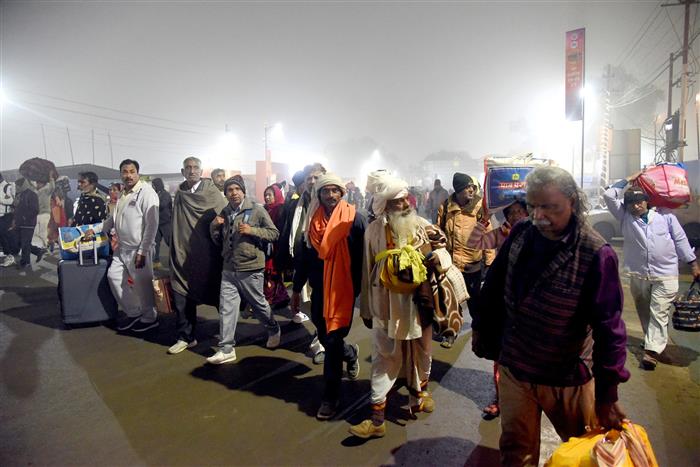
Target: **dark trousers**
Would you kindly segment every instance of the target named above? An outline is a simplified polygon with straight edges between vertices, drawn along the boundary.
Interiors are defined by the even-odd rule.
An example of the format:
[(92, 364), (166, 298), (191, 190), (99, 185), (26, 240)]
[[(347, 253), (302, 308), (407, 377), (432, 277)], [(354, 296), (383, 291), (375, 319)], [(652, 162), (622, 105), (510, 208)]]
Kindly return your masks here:
[(30, 264), (30, 254), (38, 255), (42, 253), (42, 249), (31, 244), (32, 239), (34, 234), (34, 227), (20, 227), (19, 230), (20, 241), (21, 255), (20, 266), (24, 266)]
[(169, 223), (165, 223), (167, 224), (160, 225), (157, 231), (155, 239), (155, 249), (153, 258), (153, 262), (159, 262), (159, 259), (161, 240), (165, 241), (166, 246), (170, 247), (171, 238), (172, 232), (172, 225)]
[(195, 338), (195, 331), (197, 320), (196, 309), (198, 302), (175, 291), (173, 291), (173, 300), (176, 313), (177, 329), (177, 339), (188, 342), (192, 342)]
[(18, 253), (19, 248), (16, 229), (10, 230), (13, 218), (13, 213), (7, 213), (0, 217), (0, 246), (5, 255), (13, 255)]
[(476, 270), (478, 271), (468, 273), (466, 272), (462, 272), (463, 278), (464, 278), (467, 290), (470, 297), (467, 301), (470, 315), (473, 318), (479, 311), (480, 295), (482, 275), (482, 270)]
[(349, 362), (355, 360), (357, 356), (355, 348), (344, 341), (350, 330), (350, 326), (338, 329), (328, 333), (326, 330), (326, 323), (323, 314), (323, 288), (321, 284), (319, 287), (314, 287), (311, 296), (311, 319), (317, 330), (319, 340), (325, 349), (324, 372), (324, 383), (325, 385), (323, 397), (323, 401), (335, 402), (339, 400), (340, 394), (341, 383), (343, 372), (343, 362)]

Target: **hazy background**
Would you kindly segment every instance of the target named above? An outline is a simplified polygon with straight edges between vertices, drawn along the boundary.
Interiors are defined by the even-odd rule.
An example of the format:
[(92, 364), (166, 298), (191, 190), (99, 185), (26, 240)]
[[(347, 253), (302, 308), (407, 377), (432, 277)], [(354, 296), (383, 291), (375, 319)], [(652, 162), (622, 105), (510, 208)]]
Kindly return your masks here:
[[(93, 161), (98, 164), (110, 166), (128, 155), (141, 161), (143, 172), (175, 172), (186, 154), (203, 156), (206, 165), (254, 171), (254, 161), (264, 159), (264, 126), (282, 122), (284, 130), (268, 132), (273, 161), (288, 162), (294, 169), (314, 159), (323, 159), (331, 169), (353, 177), (376, 150), (373, 165), (407, 167), (438, 151), (461, 151), (472, 157), (530, 151), (556, 159), (566, 168), (580, 152), (580, 132), (564, 121), (564, 32), (586, 27), (587, 83), (596, 97), (586, 106), (587, 145), (595, 146), (601, 106), (597, 100), (604, 85), (602, 76), (608, 63), (618, 70), (617, 97), (644, 95), (643, 85), (661, 70), (650, 95), (612, 114), (614, 128), (643, 128), (643, 160), (653, 158), (653, 117), (665, 108), (668, 54), (680, 47), (683, 7), (660, 8), (657, 1), (511, 2), (62, 2), (2, 1), (0, 8), (0, 75), (6, 100), (2, 107), (0, 169), (16, 168), (27, 157), (44, 155), (42, 127), (46, 138), (46, 155), (60, 165)], [(689, 109), (687, 158), (696, 158), (694, 104)], [(694, 4), (691, 30), (699, 28)], [(221, 139), (228, 124), (230, 139)]]

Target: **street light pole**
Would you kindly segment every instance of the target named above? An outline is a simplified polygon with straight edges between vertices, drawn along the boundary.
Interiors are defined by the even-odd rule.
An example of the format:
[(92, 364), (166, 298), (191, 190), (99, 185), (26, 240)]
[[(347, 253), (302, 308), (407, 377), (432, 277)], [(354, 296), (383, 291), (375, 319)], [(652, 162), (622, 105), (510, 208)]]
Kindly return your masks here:
[(695, 108), (696, 124), (696, 135), (697, 153), (696, 155), (699, 160), (700, 158), (700, 120), (698, 119), (700, 103), (700, 91), (695, 97), (696, 104)]
[(271, 156), (268, 144), (268, 135), (270, 128), (266, 122), (264, 125), (264, 140), (265, 162), (265, 174), (266, 186), (270, 186), (271, 182)]

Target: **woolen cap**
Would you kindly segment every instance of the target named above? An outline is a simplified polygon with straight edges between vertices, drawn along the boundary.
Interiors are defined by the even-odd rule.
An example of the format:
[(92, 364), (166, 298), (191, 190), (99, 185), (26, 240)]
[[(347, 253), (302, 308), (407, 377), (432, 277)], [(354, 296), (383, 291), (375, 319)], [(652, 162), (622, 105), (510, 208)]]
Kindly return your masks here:
[(469, 175), (462, 173), (456, 172), (453, 176), (453, 187), (455, 194), (460, 192), (469, 186), (475, 184), (473, 180)]
[(231, 184), (235, 184), (239, 186), (245, 195), (246, 191), (244, 179), (239, 175), (238, 174), (231, 177), (225, 181), (224, 186), (224, 193), (226, 193), (227, 189)]
[(304, 183), (305, 179), (304, 172), (302, 171), (298, 171), (293, 175), (292, 180), (295, 187), (298, 187)]

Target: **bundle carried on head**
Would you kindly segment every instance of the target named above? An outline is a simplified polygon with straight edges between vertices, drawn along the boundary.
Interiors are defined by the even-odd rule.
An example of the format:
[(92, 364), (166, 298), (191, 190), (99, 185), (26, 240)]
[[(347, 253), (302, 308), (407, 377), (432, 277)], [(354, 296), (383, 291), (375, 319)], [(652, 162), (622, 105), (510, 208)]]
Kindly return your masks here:
[(672, 209), (678, 208), (686, 205), (692, 201), (692, 197), (686, 169), (682, 164), (668, 163), (661, 163), (645, 169), (632, 183), (640, 188), (648, 197), (649, 204), (656, 207), (664, 207)]
[(46, 183), (52, 178), (55, 179), (59, 177), (54, 163), (48, 160), (36, 157), (27, 160), (22, 163), (19, 168), (19, 171), (22, 176), (32, 181)]

